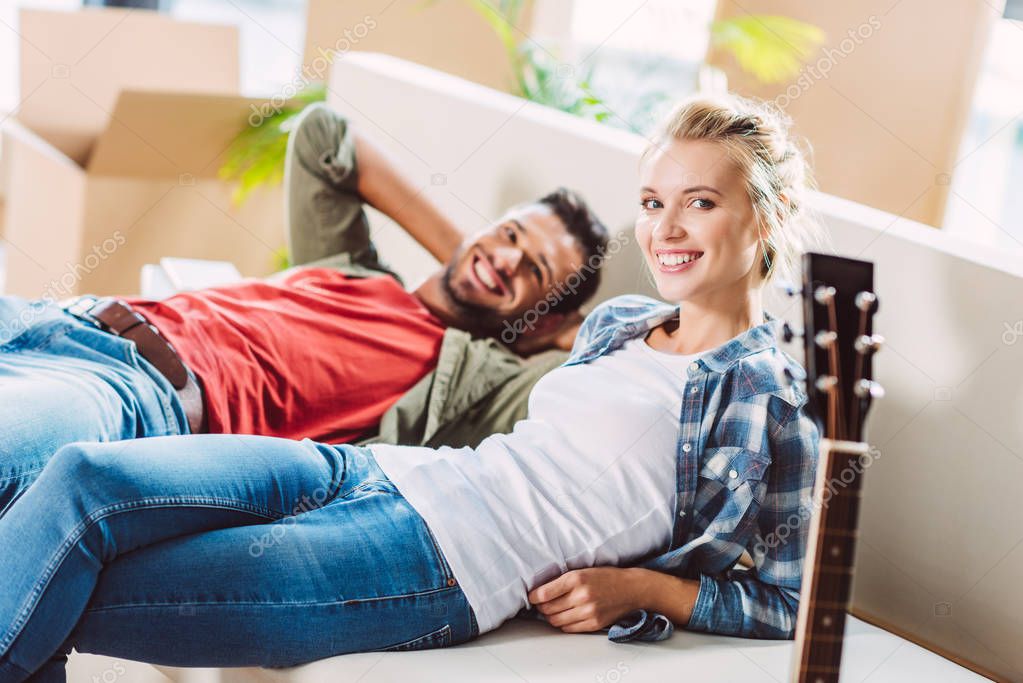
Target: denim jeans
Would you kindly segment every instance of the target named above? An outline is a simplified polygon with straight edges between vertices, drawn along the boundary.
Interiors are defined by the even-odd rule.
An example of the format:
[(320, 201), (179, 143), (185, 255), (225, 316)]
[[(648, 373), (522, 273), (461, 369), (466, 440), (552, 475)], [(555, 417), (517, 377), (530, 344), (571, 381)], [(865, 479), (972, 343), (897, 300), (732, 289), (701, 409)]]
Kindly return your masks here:
[(178, 396), (166, 378), (138, 355), (133, 343), (104, 332), (63, 312), (56, 304), (13, 297), (0, 297), (0, 516), (40, 473), (44, 465), (61, 446), (78, 441), (107, 441), (188, 433), (187, 421)]
[(359, 651), (427, 649), (465, 642), (479, 634), (475, 616), (428, 526), (384, 474), (368, 449), (252, 436), (198, 435), (70, 445), (60, 450), (0, 522), (0, 681), (63, 681), (63, 661), (70, 649), (174, 666), (290, 666), (330, 656)]

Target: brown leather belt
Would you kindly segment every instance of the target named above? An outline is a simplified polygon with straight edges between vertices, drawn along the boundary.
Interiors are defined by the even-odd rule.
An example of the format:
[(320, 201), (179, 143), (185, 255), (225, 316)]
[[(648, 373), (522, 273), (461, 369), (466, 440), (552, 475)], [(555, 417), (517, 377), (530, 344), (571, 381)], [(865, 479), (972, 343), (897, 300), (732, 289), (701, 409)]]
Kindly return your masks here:
[(70, 314), (94, 325), (105, 332), (127, 339), (135, 343), (139, 355), (155, 367), (173, 386), (182, 402), (191, 433), (202, 433), (205, 429), (205, 415), (202, 391), (194, 375), (187, 367), (168, 341), (140, 314), (125, 302), (110, 298), (83, 296), (62, 302), (62, 307)]

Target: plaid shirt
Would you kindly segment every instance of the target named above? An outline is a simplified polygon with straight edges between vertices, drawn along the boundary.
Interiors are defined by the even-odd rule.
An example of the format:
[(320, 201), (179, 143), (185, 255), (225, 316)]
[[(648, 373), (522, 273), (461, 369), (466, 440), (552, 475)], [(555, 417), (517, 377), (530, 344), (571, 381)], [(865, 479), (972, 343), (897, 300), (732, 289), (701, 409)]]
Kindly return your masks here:
[[(805, 380), (805, 369), (777, 346), (781, 321), (765, 311), (765, 321), (697, 358), (688, 368), (681, 412), (676, 474), (677, 501), (671, 547), (640, 564), (644, 567), (700, 581), (699, 593), (687, 629), (746, 637), (787, 639), (794, 635), (819, 442), (819, 428), (804, 408), (807, 394), (786, 376)], [(646, 297), (622, 295), (599, 306), (584, 320), (566, 365), (586, 363), (620, 348), (627, 340), (643, 335), (677, 314), (677, 308)], [(672, 624), (662, 615), (637, 612), (610, 629), (611, 640), (660, 640), (671, 634)], [(753, 559), (753, 569), (733, 569), (745, 549)]]

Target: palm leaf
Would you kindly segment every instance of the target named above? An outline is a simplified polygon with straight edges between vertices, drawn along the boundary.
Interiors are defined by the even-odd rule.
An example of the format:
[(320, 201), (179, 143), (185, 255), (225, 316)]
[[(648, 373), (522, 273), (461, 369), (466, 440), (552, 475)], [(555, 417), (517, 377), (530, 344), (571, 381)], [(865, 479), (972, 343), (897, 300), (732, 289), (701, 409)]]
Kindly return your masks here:
[(232, 201), (236, 205), (243, 203), (250, 193), (260, 187), (280, 183), (283, 177), (288, 135), (296, 117), (305, 107), (314, 102), (326, 100), (326, 88), (323, 84), (314, 83), (307, 86), (278, 111), (262, 120), (258, 126), (247, 125), (238, 133), (227, 150), (224, 161), (218, 171), (218, 177), (235, 185), (232, 194)]
[(741, 68), (763, 83), (778, 83), (797, 77), (802, 64), (824, 43), (825, 35), (821, 29), (813, 25), (787, 17), (766, 15), (746, 15), (738, 17), (717, 20), (711, 23), (711, 44), (732, 54)]

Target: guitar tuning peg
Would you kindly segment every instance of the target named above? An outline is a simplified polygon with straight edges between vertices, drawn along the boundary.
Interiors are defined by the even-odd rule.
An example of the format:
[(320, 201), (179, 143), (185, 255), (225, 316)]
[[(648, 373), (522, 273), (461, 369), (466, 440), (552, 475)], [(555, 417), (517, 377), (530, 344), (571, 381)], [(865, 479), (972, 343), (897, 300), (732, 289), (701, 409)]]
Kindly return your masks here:
[(855, 296), (855, 306), (860, 310), (864, 312), (869, 312), (873, 309), (876, 310), (877, 302), (877, 296), (873, 292), (861, 291)]
[(837, 385), (838, 381), (837, 377), (830, 375), (820, 375), (814, 384), (818, 391), (825, 392), (829, 392)]
[(874, 353), (880, 349), (884, 342), (884, 336), (877, 334), (872, 335), (860, 335), (854, 342), (854, 347), (857, 352), (861, 354)]
[(814, 298), (817, 303), (825, 305), (833, 301), (836, 293), (836, 288), (829, 286), (819, 286), (814, 291)]
[(853, 389), (856, 396), (863, 398), (879, 399), (885, 397), (885, 390), (880, 384), (872, 380), (866, 379), (861, 379), (856, 382)]
[(822, 330), (815, 335), (814, 342), (817, 346), (823, 349), (829, 348), (837, 339), (837, 333), (829, 330)]

